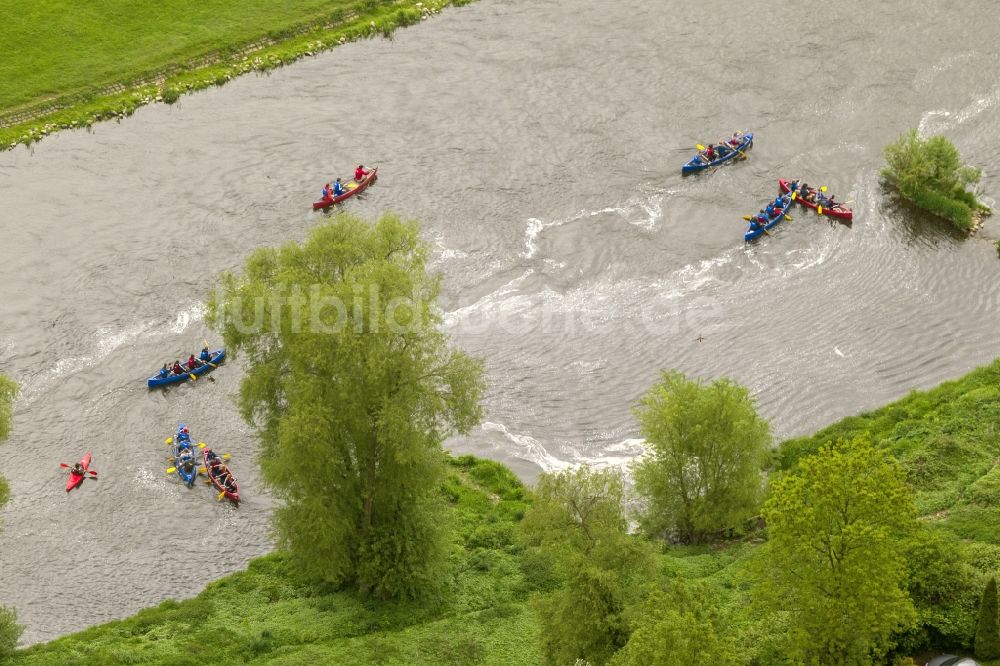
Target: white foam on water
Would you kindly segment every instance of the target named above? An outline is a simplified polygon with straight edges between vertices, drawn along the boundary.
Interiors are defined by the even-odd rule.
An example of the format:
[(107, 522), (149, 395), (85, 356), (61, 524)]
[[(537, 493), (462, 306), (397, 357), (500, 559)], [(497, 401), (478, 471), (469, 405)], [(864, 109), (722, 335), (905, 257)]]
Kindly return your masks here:
[(525, 251), (521, 256), (525, 258), (532, 258), (537, 252), (536, 239), (544, 229), (559, 226), (602, 215), (616, 214), (625, 220), (629, 224), (649, 230), (655, 228), (657, 222), (663, 219), (663, 200), (677, 192), (669, 189), (666, 193), (659, 193), (646, 197), (633, 197), (623, 204), (592, 210), (581, 210), (565, 219), (546, 222), (538, 218), (529, 218), (526, 225), (525, 238)]
[(527, 269), (523, 274), (511, 280), (497, 289), (469, 305), (444, 313), (442, 319), (445, 327), (452, 328), (475, 315), (493, 312), (503, 308), (506, 301), (505, 297), (518, 292), (521, 283), (534, 273), (534, 269)]
[(997, 105), (1000, 101), (1000, 87), (990, 93), (975, 100), (960, 110), (955, 112), (947, 110), (932, 110), (924, 113), (918, 125), (918, 133), (921, 137), (925, 137), (951, 130)]
[(99, 360), (109, 355), (121, 347), (136, 340), (157, 326), (157, 321), (147, 321), (149, 322), (135, 324), (127, 328), (117, 331), (107, 328), (98, 329), (97, 352), (96, 356)]
[(571, 464), (550, 454), (540, 442), (532, 436), (512, 433), (503, 424), (487, 421), (481, 425), (482, 430), (490, 432), (497, 432), (501, 434), (511, 443), (517, 447), (516, 455), (536, 464), (546, 472), (556, 471), (571, 468)]
[(169, 329), (170, 333), (178, 334), (182, 333), (192, 324), (202, 320), (205, 312), (205, 304), (198, 302), (191, 305), (177, 314), (174, 324)]
[(581, 454), (574, 451), (572, 460), (564, 460), (550, 453), (540, 441), (529, 435), (511, 432), (504, 424), (487, 421), (481, 425), (482, 430), (502, 434), (506, 440), (517, 447), (515, 455), (536, 464), (546, 473), (574, 469), (584, 465), (596, 468), (616, 468), (626, 471), (632, 460), (644, 456), (648, 450), (643, 438), (629, 438), (609, 444), (600, 452), (590, 455)]
[(136, 323), (121, 329), (101, 328), (96, 331), (92, 353), (86, 354), (60, 357), (50, 365), (24, 381), (18, 396), (18, 404), (29, 405), (58, 380), (94, 367), (121, 348), (135, 342), (141, 338), (148, 338), (161, 335), (182, 333), (193, 323), (203, 319), (205, 306), (201, 303), (193, 303), (179, 312), (171, 325), (164, 326), (164, 322), (153, 320)]

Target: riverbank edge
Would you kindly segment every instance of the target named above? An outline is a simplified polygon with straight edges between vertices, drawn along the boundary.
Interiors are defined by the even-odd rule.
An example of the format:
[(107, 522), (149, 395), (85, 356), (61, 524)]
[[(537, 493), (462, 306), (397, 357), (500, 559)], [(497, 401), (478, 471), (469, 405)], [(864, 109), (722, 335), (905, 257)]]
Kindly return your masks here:
[(188, 61), (166, 64), (140, 81), (123, 81), (111, 84), (95, 95), (76, 95), (49, 101), (35, 108), (6, 114), (17, 119), (9, 125), (0, 127), (0, 150), (9, 150), (19, 145), (29, 146), (54, 133), (66, 129), (89, 128), (99, 122), (128, 117), (141, 107), (153, 103), (174, 103), (184, 94), (222, 85), (239, 76), (254, 72), (266, 72), (346, 43), (380, 36), (390, 38), (396, 29), (415, 24), (436, 15), (449, 6), (463, 6), (475, 0), (390, 0), (387, 4), (366, 3), (366, 8), (346, 13), (338, 19), (300, 25), (290, 34), (277, 38), (264, 35), (249, 43), (235, 44)]
[[(545, 574), (519, 548), (513, 533), (532, 497), (507, 465), (471, 456), (449, 457), (450, 477), (442, 489), (452, 508), (456, 528), (454, 606), (445, 610), (363, 600), (343, 591), (309, 591), (281, 551), (250, 560), (247, 568), (209, 583), (199, 595), (182, 602), (169, 600), (122, 620), (108, 622), (20, 650), (11, 664), (202, 663), (207, 654), (187, 651), (209, 649), (190, 632), (218, 632), (221, 622), (227, 631), (226, 645), (214, 645), (233, 663), (273, 663), (299, 663), (298, 657), (353, 658), (351, 663), (542, 663), (537, 637), (541, 627), (529, 601)], [(994, 573), (1000, 550), (999, 503), (981, 507), (966, 492), (995, 477), (995, 448), (1000, 446), (1000, 436), (992, 430), (1000, 409), (1000, 359), (927, 390), (913, 392), (874, 410), (844, 418), (807, 436), (785, 440), (776, 449), (771, 469), (780, 474), (830, 441), (866, 437), (890, 449), (908, 470), (925, 476), (910, 480), (924, 521), (961, 540), (969, 561), (984, 577)], [(715, 546), (665, 546), (662, 552), (662, 569), (678, 577), (704, 583), (739, 622), (733, 624), (745, 648), (767, 634), (766, 619), (740, 613), (746, 607), (746, 567), (761, 541), (759, 533)], [(926, 453), (943, 447), (941, 436), (951, 438), (939, 455), (966, 449), (966, 457), (948, 465), (925, 467)], [(966, 646), (942, 636), (932, 645), (940, 650), (969, 651), (975, 620), (972, 614)], [(985, 661), (983, 666), (1000, 666), (1000, 661)], [(958, 508), (963, 515), (946, 516)]]

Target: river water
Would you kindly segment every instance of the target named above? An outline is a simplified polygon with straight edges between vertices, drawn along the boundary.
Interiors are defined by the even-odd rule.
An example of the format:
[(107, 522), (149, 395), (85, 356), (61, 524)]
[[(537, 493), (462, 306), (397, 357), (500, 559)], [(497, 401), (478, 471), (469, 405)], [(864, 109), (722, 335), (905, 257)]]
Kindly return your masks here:
[[(234, 410), (240, 364), (166, 393), (146, 391), (143, 378), (210, 339), (200, 307), (215, 278), (259, 246), (301, 239), (318, 216), (309, 209), (323, 182), (361, 161), (381, 165), (379, 183), (344, 209), (373, 219), (386, 210), (420, 220), (445, 282), (442, 309), (456, 343), (486, 360), (490, 384), (485, 424), (449, 448), (504, 460), (525, 477), (585, 460), (621, 464), (641, 450), (630, 408), (664, 368), (707, 378), (729, 376), (750, 387), (778, 437), (799, 434), (965, 372), (997, 357), (1000, 292), (996, 218), (971, 240), (957, 237), (883, 192), (878, 179), (882, 146), (910, 127), (950, 136), (968, 161), (983, 168), (988, 203), (1000, 188), (995, 140), (1000, 128), (1000, 22), (979, 19), (993, 8), (983, 0), (958, 4), (844, 1), (816, 10), (828, 33), (785, 16), (788, 4), (701, 2), (483, 0), (398, 33), (394, 39), (351, 44), (265, 76), (252, 76), (85, 131), (65, 132), (34, 147), (0, 154), (0, 370), (22, 383), (14, 433), (0, 464), (14, 491), (0, 534), (0, 601), (17, 606), (29, 644), (127, 614), (170, 597), (185, 597), (271, 548), (268, 519), (273, 504), (256, 473), (253, 438)], [(757, 245), (744, 247), (742, 218), (776, 194), (776, 178), (798, 176), (854, 201), (855, 223), (846, 227), (800, 212)], [(190, 491), (165, 474), (167, 437), (180, 419), (215, 449), (229, 452), (246, 501), (236, 510), (202, 486)], [(679, 168), (694, 146), (740, 128), (757, 133), (750, 161), (683, 179)], [(89, 449), (100, 477), (67, 496), (58, 463), (76, 460)]]

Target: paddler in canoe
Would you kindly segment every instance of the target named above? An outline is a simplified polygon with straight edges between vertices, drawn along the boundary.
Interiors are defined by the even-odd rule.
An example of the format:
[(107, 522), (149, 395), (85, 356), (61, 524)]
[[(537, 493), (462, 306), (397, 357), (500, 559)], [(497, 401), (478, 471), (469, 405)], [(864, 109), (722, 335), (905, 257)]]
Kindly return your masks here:
[(362, 182), (367, 175), (371, 172), (365, 169), (363, 165), (359, 164), (355, 170), (355, 181)]
[(196, 369), (202, 365), (202, 363), (196, 359), (192, 353), (185, 364), (189, 370), (192, 371)]

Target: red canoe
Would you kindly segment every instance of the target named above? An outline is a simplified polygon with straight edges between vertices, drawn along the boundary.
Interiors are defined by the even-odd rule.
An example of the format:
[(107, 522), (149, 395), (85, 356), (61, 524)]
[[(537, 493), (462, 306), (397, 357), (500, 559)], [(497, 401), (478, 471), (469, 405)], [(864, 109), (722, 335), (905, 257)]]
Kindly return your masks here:
[[(238, 505), (240, 500), (236, 478), (222, 460), (219, 456), (219, 466), (214, 470), (218, 470), (213, 473), (213, 469), (210, 463), (210, 455), (213, 454), (212, 449), (206, 448), (202, 451), (207, 474), (212, 484), (217, 490), (234, 503)], [(223, 471), (229, 474), (233, 482), (233, 491), (228, 490), (218, 479), (217, 476)]]
[(345, 185), (346, 191), (341, 195), (334, 197), (327, 197), (313, 203), (313, 210), (325, 209), (363, 191), (372, 183), (377, 179), (378, 166), (360, 181), (352, 179)]
[[(68, 492), (81, 484), (84, 477), (84, 475), (79, 475), (71, 471), (69, 478), (66, 485), (66, 491)], [(85, 471), (88, 469), (91, 461), (91, 453), (87, 452), (80, 462)]]
[[(823, 214), (835, 218), (850, 221), (854, 218), (851, 210), (839, 204), (837, 208), (833, 208), (823, 207)], [(812, 209), (817, 209), (817, 204), (805, 200), (800, 196), (796, 196), (795, 201), (800, 204)], [(789, 181), (786, 179), (779, 179), (779, 186), (783, 194), (789, 191)]]

